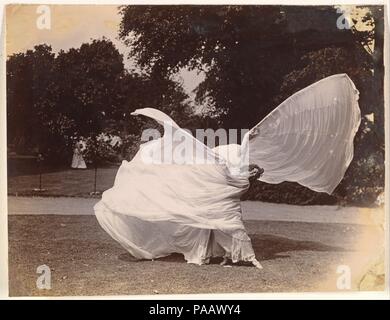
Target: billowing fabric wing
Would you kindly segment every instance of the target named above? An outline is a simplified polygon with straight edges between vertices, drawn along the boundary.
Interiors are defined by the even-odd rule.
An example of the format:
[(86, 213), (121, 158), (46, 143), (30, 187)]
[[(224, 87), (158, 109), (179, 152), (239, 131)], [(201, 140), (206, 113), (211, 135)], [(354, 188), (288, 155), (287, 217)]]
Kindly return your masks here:
[(259, 180), (269, 183), (279, 183), (285, 181), (297, 182), (315, 191), (331, 194), (342, 179), (353, 157), (353, 141), (360, 124), (361, 117), (358, 102), (359, 93), (351, 79), (345, 74), (337, 74), (321, 80), (294, 94), (282, 103), (249, 132), (244, 139), (242, 147), (246, 151), (249, 145), (249, 163), (254, 163), (265, 169), (264, 175)]

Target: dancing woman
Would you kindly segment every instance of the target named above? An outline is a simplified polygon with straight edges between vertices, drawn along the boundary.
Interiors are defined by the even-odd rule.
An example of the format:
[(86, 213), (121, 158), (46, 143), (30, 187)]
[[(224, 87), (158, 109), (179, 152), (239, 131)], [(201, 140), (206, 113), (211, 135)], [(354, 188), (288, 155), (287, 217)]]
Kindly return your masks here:
[[(345, 74), (337, 74), (319, 81), (293, 95), (282, 103), (244, 136), (242, 144), (230, 144), (210, 149), (181, 128), (169, 117), (161, 111), (150, 108), (137, 110), (132, 114), (147, 116), (164, 125), (165, 132), (162, 138), (142, 144), (139, 151), (131, 161), (123, 161), (118, 171), (113, 187), (103, 193), (102, 200), (94, 207), (99, 224), (134, 257), (140, 259), (153, 259), (181, 252), (188, 263), (207, 264), (211, 257), (223, 257), (222, 265), (230, 259), (234, 262), (247, 261), (261, 269), (242, 221), (240, 198), (248, 188), (251, 180), (255, 179), (274, 184), (284, 181), (293, 181), (318, 192), (332, 193), (341, 180), (353, 157), (353, 140), (360, 124), (359, 94), (350, 78)], [(161, 154), (172, 160), (178, 149), (186, 154), (184, 161), (161, 161)], [(180, 135), (192, 142), (186, 145), (171, 139), (175, 135)]]

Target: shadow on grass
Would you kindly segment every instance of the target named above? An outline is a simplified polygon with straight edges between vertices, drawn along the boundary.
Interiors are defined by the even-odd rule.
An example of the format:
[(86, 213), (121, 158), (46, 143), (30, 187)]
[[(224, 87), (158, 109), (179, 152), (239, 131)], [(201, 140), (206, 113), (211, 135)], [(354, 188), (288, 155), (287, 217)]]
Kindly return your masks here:
[(320, 242), (312, 241), (308, 241), (296, 240), (284, 237), (277, 236), (265, 234), (261, 234), (259, 235), (255, 234), (250, 236), (252, 241), (252, 245), (255, 252), (257, 258), (261, 260), (270, 260), (282, 258), (287, 258), (290, 256), (285, 254), (280, 254), (295, 251), (309, 251), (332, 252), (344, 252), (349, 251), (341, 247), (327, 245)]
[[(291, 257), (287, 254), (282, 254), (294, 251), (309, 251), (332, 252), (345, 252), (350, 250), (340, 247), (327, 245), (320, 242), (312, 241), (306, 241), (296, 240), (284, 237), (265, 234), (254, 234), (250, 236), (255, 254), (257, 259), (261, 261), (267, 260), (271, 260)], [(185, 260), (182, 254), (175, 253), (166, 257), (154, 259), (158, 261), (170, 262), (185, 263)], [(118, 258), (123, 261), (132, 262), (148, 261), (146, 259), (138, 260), (130, 255), (129, 253), (122, 253)], [(221, 262), (223, 258), (212, 258), (209, 264), (216, 264)], [(235, 265), (244, 266), (252, 266), (252, 263), (240, 262)]]

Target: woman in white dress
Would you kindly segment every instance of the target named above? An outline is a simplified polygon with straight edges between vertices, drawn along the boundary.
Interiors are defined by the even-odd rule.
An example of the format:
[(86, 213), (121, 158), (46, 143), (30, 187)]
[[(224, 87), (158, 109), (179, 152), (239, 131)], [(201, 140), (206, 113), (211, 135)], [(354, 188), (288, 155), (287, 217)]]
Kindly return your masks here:
[[(295, 181), (315, 191), (332, 193), (341, 180), (353, 157), (353, 140), (360, 123), (360, 110), (358, 106), (358, 92), (349, 77), (343, 73), (321, 80), (291, 96), (246, 134), (241, 145), (235, 144), (226, 145), (211, 149), (182, 129), (169, 117), (161, 111), (150, 108), (137, 110), (132, 114), (148, 116), (164, 125), (165, 132), (162, 138), (142, 144), (139, 151), (131, 161), (123, 161), (118, 171), (113, 187), (103, 193), (102, 200), (94, 206), (96, 216), (101, 226), (133, 256), (139, 259), (153, 259), (180, 252), (188, 263), (203, 264), (208, 263), (211, 257), (224, 257), (223, 264), (230, 258), (233, 262), (248, 261), (261, 269), (242, 221), (240, 197), (249, 188), (249, 178), (254, 177), (268, 183), (279, 183), (283, 181)], [(186, 138), (190, 145), (171, 138), (177, 135)], [(179, 156), (179, 162), (174, 156), (184, 151), (184, 161)], [(258, 165), (249, 170), (248, 163)]]
[(86, 164), (82, 155), (82, 144), (78, 142), (78, 143), (75, 144), (72, 161), (71, 166), (71, 168), (76, 169), (85, 169), (87, 168)]

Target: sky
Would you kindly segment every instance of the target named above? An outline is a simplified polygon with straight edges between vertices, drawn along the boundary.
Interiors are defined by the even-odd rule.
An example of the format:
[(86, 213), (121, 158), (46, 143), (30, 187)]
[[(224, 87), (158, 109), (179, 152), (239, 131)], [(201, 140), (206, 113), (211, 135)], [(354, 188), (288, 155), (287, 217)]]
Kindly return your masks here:
[[(50, 11), (50, 29), (39, 29), (36, 21), (42, 18), (42, 12), (39, 12), (39, 5), (18, 5), (8, 5), (6, 9), (6, 50), (7, 56), (31, 49), (38, 44), (45, 43), (50, 45), (55, 53), (59, 52), (61, 49), (66, 51), (70, 48), (77, 48), (83, 43), (88, 42), (92, 39), (96, 39), (105, 37), (111, 40), (124, 57), (125, 66), (129, 68), (134, 66), (134, 61), (128, 58), (129, 49), (118, 38), (118, 31), (121, 18), (118, 12), (118, 7), (114, 5), (49, 5)], [(202, 79), (202, 76), (198, 76), (195, 71), (190, 72), (186, 70), (182, 70), (176, 78), (182, 83), (185, 90), (190, 96), (193, 102), (194, 97), (193, 90)]]

